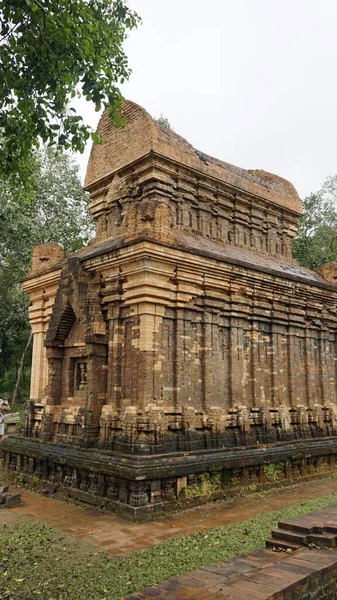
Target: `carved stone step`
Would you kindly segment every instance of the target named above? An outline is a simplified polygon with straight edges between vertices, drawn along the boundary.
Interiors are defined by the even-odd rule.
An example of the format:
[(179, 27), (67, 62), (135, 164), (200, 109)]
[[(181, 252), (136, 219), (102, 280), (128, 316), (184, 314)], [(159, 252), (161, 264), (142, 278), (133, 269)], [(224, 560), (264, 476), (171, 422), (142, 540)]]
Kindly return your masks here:
[(279, 529), (272, 531), (272, 539), (276, 538), (282, 540), (289, 542), (293, 542), (300, 545), (305, 545), (307, 541), (307, 534), (298, 532), (291, 531), (284, 529)]
[(302, 544), (297, 544), (293, 542), (288, 542), (285, 540), (280, 539), (276, 538), (274, 538), (266, 540), (266, 548), (277, 549), (290, 550), (294, 551), (300, 548)]
[(321, 547), (328, 546), (328, 547), (332, 547), (336, 546), (337, 539), (336, 534), (327, 532), (321, 534), (319, 533), (314, 533), (307, 536), (307, 543), (310, 544), (315, 544)]
[(301, 520), (296, 521), (298, 522), (289, 520), (284, 522), (280, 521), (278, 524), (278, 528), (284, 530), (296, 532), (301, 533), (305, 535), (312, 533), (316, 530), (316, 523), (308, 520), (305, 524), (304, 519), (302, 524)]
[(320, 547), (335, 547), (337, 544), (337, 535), (334, 533), (324, 532), (326, 533), (320, 533), (302, 534), (298, 532), (290, 531), (283, 529), (280, 529), (272, 531), (272, 538), (266, 541), (266, 547), (284, 548), (285, 549), (289, 548), (293, 550), (301, 546), (313, 544)]

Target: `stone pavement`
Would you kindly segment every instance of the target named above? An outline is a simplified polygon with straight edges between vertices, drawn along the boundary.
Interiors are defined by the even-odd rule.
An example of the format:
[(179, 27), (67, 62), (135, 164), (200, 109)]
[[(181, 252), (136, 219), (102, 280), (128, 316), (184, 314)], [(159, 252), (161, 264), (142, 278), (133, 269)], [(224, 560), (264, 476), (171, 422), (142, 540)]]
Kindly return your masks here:
[[(260, 550), (234, 558), (232, 560), (211, 565), (172, 579), (144, 591), (126, 596), (123, 600), (292, 600), (320, 598), (325, 600), (335, 598), (337, 566), (337, 552), (324, 550), (311, 550), (307, 548), (302, 548), (292, 554), (278, 553), (267, 550)], [(323, 596), (321, 592), (329, 589), (330, 593)], [(320, 595), (312, 595), (314, 591)]]
[[(257, 494), (225, 502), (208, 504), (164, 517), (152, 522), (142, 523), (128, 522), (113, 514), (106, 514), (76, 505), (67, 504), (52, 498), (32, 493), (21, 488), (16, 490), (22, 494), (23, 506), (9, 511), (11, 519), (15, 513), (50, 525), (67, 533), (81, 538), (88, 542), (114, 554), (120, 554), (162, 543), (169, 538), (201, 532), (206, 530), (253, 517), (258, 514), (291, 506), (299, 502), (329, 494), (337, 494), (337, 479), (328, 478), (294, 486), (275, 490), (267, 495)], [(13, 486), (10, 490), (15, 491)]]
[[(281, 544), (275, 543), (277, 547), (283, 546), (289, 550), (275, 553), (272, 541), (268, 544), (271, 549), (263, 549), (219, 563), (200, 568), (192, 572), (171, 579), (140, 592), (129, 595), (123, 600), (209, 600), (213, 599), (242, 600), (293, 600), (315, 598), (322, 600), (336, 599), (337, 591), (337, 503), (327, 508), (279, 523), (278, 535), (285, 534), (280, 538)], [(295, 551), (290, 550), (292, 544), (285, 546), (288, 535), (292, 543), (294, 534), (297, 546)]]

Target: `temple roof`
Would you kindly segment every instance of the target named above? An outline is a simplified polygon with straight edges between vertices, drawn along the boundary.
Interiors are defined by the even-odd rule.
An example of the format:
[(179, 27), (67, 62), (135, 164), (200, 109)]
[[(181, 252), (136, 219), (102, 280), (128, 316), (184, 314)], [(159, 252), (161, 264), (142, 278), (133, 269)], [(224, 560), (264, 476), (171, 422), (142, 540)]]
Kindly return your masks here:
[(122, 108), (122, 113), (125, 118), (126, 124), (120, 128), (116, 128), (109, 116), (108, 109), (104, 112), (100, 120), (97, 130), (104, 140), (103, 144), (93, 145), (86, 173), (85, 186), (89, 191), (93, 184), (152, 152), (159, 154), (208, 176), (215, 178), (231, 186), (262, 198), (280, 206), (301, 214), (302, 210), (300, 199), (293, 185), (285, 179), (261, 170), (246, 170), (211, 157), (199, 151), (183, 138), (171, 130), (158, 123), (140, 106), (130, 101), (124, 101)]
[[(233, 245), (223, 243), (200, 236), (193, 236), (181, 231), (176, 230), (173, 248), (198, 255), (202, 255), (219, 261), (279, 276), (283, 278), (295, 280), (305, 283), (329, 289), (334, 289), (330, 281), (326, 279), (319, 273), (310, 270), (297, 264), (291, 264), (284, 261), (254, 252), (246, 248), (240, 248)], [(76, 253), (80, 260), (84, 261), (101, 256), (128, 246), (122, 236), (114, 238), (110, 238), (98, 244), (85, 247)]]

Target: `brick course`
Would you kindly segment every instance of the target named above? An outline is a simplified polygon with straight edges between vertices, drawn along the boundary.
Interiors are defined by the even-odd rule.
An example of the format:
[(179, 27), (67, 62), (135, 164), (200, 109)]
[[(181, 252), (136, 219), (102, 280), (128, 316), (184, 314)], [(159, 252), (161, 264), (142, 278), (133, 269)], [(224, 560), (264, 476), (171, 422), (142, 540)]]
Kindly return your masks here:
[[(34, 252), (33, 271), (23, 284), (32, 301), (31, 314), (34, 336), (31, 400), (26, 409), (25, 438), (38, 438), (45, 446), (17, 444), (17, 453), (7, 441), (7, 464), (42, 474), (87, 498), (103, 496), (128, 507), (135, 513), (202, 496), (206, 487), (214, 496), (226, 490), (249, 486), (265, 486), (308, 478), (333, 469), (337, 450), (336, 365), (337, 289), (334, 284), (334, 265), (327, 266), (318, 274), (298, 266), (291, 256), (291, 246), (302, 205), (291, 183), (263, 171), (246, 171), (202, 154), (173, 132), (162, 127), (137, 105), (126, 101), (123, 109), (127, 124), (116, 130), (105, 112), (98, 128), (106, 143), (93, 147), (86, 177), (97, 234), (95, 242), (64, 261), (61, 248), (40, 247)], [(98, 449), (112, 456), (154, 457), (178, 455), (171, 476), (160, 477), (150, 461), (143, 459), (141, 480), (134, 480), (135, 466), (122, 475), (119, 467), (112, 473), (98, 468), (95, 475), (76, 454), (78, 447)], [(67, 444), (69, 457), (68, 465), (57, 461), (58, 444)], [(184, 455), (198, 452), (198, 459), (192, 468)], [(262, 445), (269, 449), (263, 458), (255, 459)], [(273, 475), (267, 464), (276, 460), (280, 463)], [(228, 452), (238, 449), (239, 463)]]

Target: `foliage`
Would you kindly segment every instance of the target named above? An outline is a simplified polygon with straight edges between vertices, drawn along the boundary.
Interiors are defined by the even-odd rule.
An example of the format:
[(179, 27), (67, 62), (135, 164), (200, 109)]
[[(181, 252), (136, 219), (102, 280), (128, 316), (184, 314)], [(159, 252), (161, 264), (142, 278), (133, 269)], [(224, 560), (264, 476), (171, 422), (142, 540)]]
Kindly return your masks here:
[(45, 600), (80, 600), (84, 597), (88, 600), (116, 600), (126, 595), (143, 589), (177, 575), (263, 547), (272, 530), (277, 526), (278, 521), (304, 514), (337, 503), (337, 495), (330, 494), (324, 497), (307, 501), (292, 507), (259, 515), (251, 519), (231, 524), (193, 535), (173, 538), (161, 544), (148, 549), (132, 552), (122, 556), (115, 556), (67, 536), (52, 528), (36, 522), (32, 522), (21, 519), (0, 531), (0, 600), (41, 597)]
[(161, 116), (155, 120), (161, 125), (164, 126), (164, 127), (173, 131), (173, 129), (170, 123), (166, 117), (164, 117), (161, 113)]
[(199, 475), (194, 485), (189, 485), (184, 491), (186, 498), (190, 498), (205, 497), (211, 496), (221, 490), (222, 484), (221, 472), (216, 472), (212, 473), (206, 473)]
[(337, 261), (337, 175), (328, 178), (319, 192), (309, 195), (303, 202), (303, 214), (299, 221), (299, 226), (298, 233), (293, 246), (293, 255), (301, 265), (314, 270), (318, 270), (322, 265), (333, 261)]
[(122, 96), (117, 86), (129, 77), (130, 70), (122, 47), (128, 32), (138, 25), (139, 16), (129, 8), (124, 0), (28, 0), (0, 0), (0, 177), (4, 179), (19, 174), (26, 178), (30, 170), (30, 153), (40, 139), (45, 143), (58, 145), (82, 152), (89, 135), (97, 142), (97, 137), (71, 104), (74, 97), (82, 97), (94, 103), (97, 112), (103, 104), (111, 107), (110, 114), (116, 125), (121, 124), (117, 111)]
[(271, 462), (269, 463), (264, 464), (263, 470), (266, 477), (269, 481), (277, 482), (283, 474), (282, 465), (278, 463)]
[[(27, 311), (28, 307), (28, 300), (15, 284), (0, 290), (0, 396), (4, 396), (11, 399), (15, 387), (20, 358), (27, 342), (29, 334), (28, 315)], [(27, 397), (29, 392), (30, 370), (30, 362), (31, 352), (27, 352), (19, 393), (19, 397)]]
[[(37, 243), (54, 242), (62, 244), (67, 252), (71, 252), (85, 245), (94, 231), (88, 208), (88, 195), (83, 192), (77, 172), (77, 167), (66, 154), (47, 149), (36, 153), (34, 161), (34, 188), (30, 194), (30, 202), (20, 203), (20, 190), (9, 186), (8, 182), (0, 182), (0, 393), (10, 395), (14, 388), (18, 363), (28, 338), (29, 330), (27, 314), (28, 298), (20, 289), (20, 280), (27, 275), (30, 267), (32, 249)], [(23, 377), (23, 387), (21, 394), (28, 392), (30, 355), (27, 355)]]

